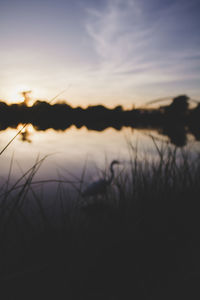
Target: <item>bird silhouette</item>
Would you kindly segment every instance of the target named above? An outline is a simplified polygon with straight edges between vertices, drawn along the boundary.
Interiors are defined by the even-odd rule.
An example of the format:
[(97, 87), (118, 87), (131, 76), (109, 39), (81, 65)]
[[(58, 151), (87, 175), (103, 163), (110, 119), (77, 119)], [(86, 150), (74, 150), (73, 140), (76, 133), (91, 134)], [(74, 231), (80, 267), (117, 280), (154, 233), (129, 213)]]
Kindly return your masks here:
[(110, 170), (111, 174), (109, 178), (110, 179), (101, 179), (97, 181), (93, 182), (83, 191), (82, 196), (83, 197), (87, 197), (99, 195), (105, 194), (109, 185), (112, 183), (114, 177), (114, 173), (113, 166), (117, 164), (120, 164), (120, 162), (116, 160), (113, 160), (110, 165)]

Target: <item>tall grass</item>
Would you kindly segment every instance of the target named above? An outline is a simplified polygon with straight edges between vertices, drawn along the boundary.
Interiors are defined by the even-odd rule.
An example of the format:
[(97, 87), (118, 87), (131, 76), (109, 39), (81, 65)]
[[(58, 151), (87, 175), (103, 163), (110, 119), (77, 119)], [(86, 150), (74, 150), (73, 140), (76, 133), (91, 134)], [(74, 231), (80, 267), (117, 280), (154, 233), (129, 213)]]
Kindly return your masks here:
[[(24, 282), (28, 283), (28, 287), (33, 289), (34, 298), (39, 292), (39, 286), (45, 294), (39, 294), (39, 299), (45, 296), (62, 299), (62, 293), (70, 299), (128, 299), (129, 295), (133, 299), (177, 299), (188, 293), (189, 297), (197, 287), (192, 284), (200, 278), (200, 263), (197, 250), (200, 246), (199, 234), (200, 222), (199, 214), (200, 176), (200, 157), (199, 153), (191, 155), (186, 151), (166, 146), (159, 147), (153, 139), (157, 152), (156, 160), (141, 159), (141, 154), (131, 143), (129, 146), (131, 155), (127, 167), (119, 168), (112, 185), (100, 199), (108, 205), (96, 208), (97, 197), (91, 198), (91, 204), (82, 209), (81, 191), (85, 183), (86, 165), (79, 179), (74, 177), (72, 181), (59, 177), (53, 205), (49, 206), (48, 199), (43, 198), (41, 193), (34, 189), (35, 184), (34, 177), (45, 158), (37, 160), (33, 167), (23, 174), (16, 183), (9, 188), (11, 172), (11, 166), (5, 189), (1, 193), (0, 213), (1, 217), (0, 223), (1, 261), (1, 270), (0, 279), (6, 287), (14, 285), (18, 287), (21, 298), (27, 299), (26, 290), (22, 284)], [(15, 294), (10, 290), (10, 298)], [(32, 210), (28, 211), (29, 204)], [(44, 186), (45, 182), (39, 182)], [(108, 175), (106, 170), (104, 176)]]

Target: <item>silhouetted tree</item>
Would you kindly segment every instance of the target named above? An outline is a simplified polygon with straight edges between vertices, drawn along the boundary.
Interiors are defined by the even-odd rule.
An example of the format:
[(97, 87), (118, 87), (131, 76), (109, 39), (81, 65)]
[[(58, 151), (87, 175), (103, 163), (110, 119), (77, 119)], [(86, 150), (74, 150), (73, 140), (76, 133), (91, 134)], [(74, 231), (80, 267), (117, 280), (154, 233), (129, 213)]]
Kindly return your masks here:
[(123, 110), (122, 106), (120, 105), (119, 105), (115, 107), (114, 110), (116, 112), (122, 112)]
[(181, 95), (179, 96), (174, 98), (172, 103), (168, 106), (169, 111), (172, 112), (176, 113), (177, 114), (182, 114), (180, 115), (186, 114), (187, 110), (188, 112), (189, 102), (188, 104), (189, 97), (185, 95)]
[(24, 100), (23, 104), (27, 106), (28, 106), (30, 100), (30, 96), (28, 95), (33, 91), (29, 90), (27, 91), (22, 91), (21, 94), (23, 96)]

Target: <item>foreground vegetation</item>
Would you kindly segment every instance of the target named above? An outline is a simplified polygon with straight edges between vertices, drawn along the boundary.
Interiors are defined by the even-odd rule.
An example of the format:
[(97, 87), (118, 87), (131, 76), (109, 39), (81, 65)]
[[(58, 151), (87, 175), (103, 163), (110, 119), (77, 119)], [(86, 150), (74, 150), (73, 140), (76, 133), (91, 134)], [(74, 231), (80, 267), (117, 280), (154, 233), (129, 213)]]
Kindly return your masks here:
[[(0, 282), (2, 286), (1, 291), (5, 295), (3, 299), (179, 299), (199, 299), (200, 260), (199, 255), (200, 242), (199, 233), (200, 224), (199, 211), (200, 179), (200, 156), (197, 152), (191, 156), (188, 152), (167, 146), (159, 148), (154, 141), (158, 155), (154, 161), (150, 161), (141, 156), (134, 147), (130, 145), (130, 163), (128, 168), (119, 169), (112, 186), (107, 193), (99, 198), (95, 197), (90, 204), (82, 206), (81, 191), (84, 185), (85, 169), (79, 181), (69, 183), (63, 177), (58, 180), (56, 189), (54, 203), (50, 205), (39, 189), (35, 189), (34, 176), (43, 161), (38, 159), (33, 167), (14, 184), (10, 186), (10, 175), (5, 185), (1, 187), (0, 226)], [(75, 192), (71, 193), (72, 188)]]

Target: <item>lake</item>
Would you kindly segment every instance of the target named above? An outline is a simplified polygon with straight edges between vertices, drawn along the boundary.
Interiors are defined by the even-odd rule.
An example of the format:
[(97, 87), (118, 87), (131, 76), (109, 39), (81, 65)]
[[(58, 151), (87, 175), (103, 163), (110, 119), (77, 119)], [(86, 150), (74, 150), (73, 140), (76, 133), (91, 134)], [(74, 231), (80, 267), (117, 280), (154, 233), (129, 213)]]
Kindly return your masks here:
[[(49, 155), (42, 164), (36, 175), (35, 179), (40, 180), (48, 180), (57, 179), (62, 177), (66, 179), (80, 178), (86, 164), (86, 174), (91, 177), (97, 176), (98, 169), (105, 170), (113, 159), (117, 159), (122, 162), (125, 168), (130, 160), (130, 148), (127, 144), (131, 143), (136, 148), (137, 146), (138, 158), (142, 161), (144, 156), (150, 160), (156, 158), (158, 154), (154, 142), (160, 147), (166, 142), (173, 147), (168, 138), (155, 130), (149, 129), (135, 129), (127, 127), (123, 127), (120, 131), (113, 128), (108, 128), (102, 131), (89, 130), (85, 127), (78, 129), (73, 125), (65, 131), (49, 129), (45, 131), (38, 131), (29, 123), (25, 130), (19, 135), (16, 138), (3, 153), (1, 156), (1, 165), (0, 174), (1, 182), (7, 181), (11, 162), (13, 157), (11, 176), (12, 180), (16, 180), (31, 167), (33, 166), (37, 158), (41, 158), (47, 155)], [(0, 140), (1, 151), (5, 146), (16, 134), (22, 126), (21, 124), (17, 129), (9, 128), (1, 132)], [(197, 150), (200, 144), (191, 134), (187, 134), (187, 145), (178, 149), (188, 149), (192, 152)]]

